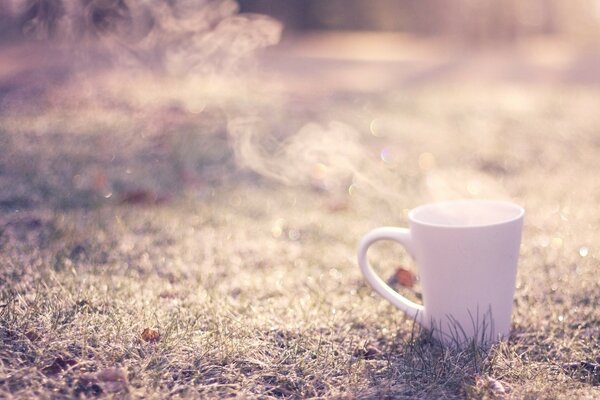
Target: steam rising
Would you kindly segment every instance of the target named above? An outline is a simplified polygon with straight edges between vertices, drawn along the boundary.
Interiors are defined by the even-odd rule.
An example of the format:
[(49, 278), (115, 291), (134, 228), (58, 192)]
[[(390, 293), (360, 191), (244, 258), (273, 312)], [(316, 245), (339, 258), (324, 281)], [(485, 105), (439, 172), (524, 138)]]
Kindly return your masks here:
[[(385, 143), (376, 133), (376, 120), (367, 128), (357, 123), (356, 119), (342, 117), (324, 124), (315, 123), (305, 116), (286, 109), (291, 103), (285, 90), (272, 92), (268, 75), (252, 75), (256, 51), (278, 43), (282, 29), (280, 23), (266, 16), (240, 13), (236, 1), (227, 0), (30, 0), (21, 3), (16, 12), (19, 28), (26, 39), (47, 41), (49, 50), (68, 55), (67, 69), (71, 72), (70, 82), (54, 89), (47, 111), (75, 108), (77, 120), (73, 117), (67, 125), (72, 129), (94, 129), (90, 119), (133, 114), (140, 118), (128, 123), (115, 122), (106, 126), (123, 126), (129, 135), (145, 143), (147, 153), (152, 153), (153, 140), (170, 143), (176, 166), (171, 174), (185, 180), (194, 180), (194, 169), (222, 171), (233, 164), (285, 185), (311, 187), (323, 192), (384, 202), (395, 212), (414, 205), (403, 202), (408, 197), (419, 197), (415, 193), (429, 193), (429, 200), (502, 193), (502, 188), (483, 176), (473, 176), (472, 172), (457, 180), (460, 171), (447, 170), (443, 173), (433, 168), (436, 158), (430, 153), (408, 155), (394, 149), (426, 135), (428, 144), (439, 142), (447, 146), (448, 140), (431, 140), (431, 131), (405, 136), (399, 135)], [(102, 182), (102, 193), (110, 193), (113, 186), (110, 177), (88, 179)], [(458, 182), (461, 187), (449, 188), (446, 182)], [(426, 149), (441, 154), (446, 149)], [(288, 125), (287, 114), (295, 122)], [(60, 125), (55, 131), (64, 131), (65, 127)], [(145, 148), (136, 141), (135, 148)], [(168, 170), (166, 161), (161, 170)], [(149, 170), (152, 179), (157, 174)]]
[[(233, 120), (229, 126), (229, 130), (236, 139), (236, 155), (240, 161), (246, 167), (285, 184), (309, 184), (322, 181), (325, 186), (335, 185), (342, 181), (351, 181), (357, 160), (363, 150), (357, 142), (358, 133), (350, 127), (338, 122), (332, 122), (326, 128), (314, 123), (307, 124), (296, 133), (276, 145), (272, 152), (267, 151), (258, 121), (246, 120)], [(343, 142), (343, 146), (338, 145)]]
[(152, 69), (176, 75), (230, 70), (234, 64), (259, 49), (276, 44), (279, 40), (282, 28), (281, 24), (271, 18), (261, 15), (248, 14), (240, 15), (237, 3), (232, 0), (28, 0), (17, 6), (18, 22), (24, 37), (39, 40), (51, 40), (64, 46), (73, 53), (89, 57), (89, 51), (101, 51), (103, 56), (108, 56), (114, 64), (122, 67), (126, 65)]
[(400, 197), (399, 193), (407, 191), (406, 182), (396, 168), (386, 168), (378, 157), (365, 145), (363, 136), (358, 130), (343, 122), (333, 121), (325, 126), (309, 122), (296, 133), (274, 145), (265, 144), (264, 128), (260, 128), (259, 120), (233, 120), (229, 126), (230, 133), (236, 138), (236, 155), (241, 164), (263, 175), (287, 185), (296, 185), (309, 186), (339, 195), (343, 193), (351, 195), (357, 192), (362, 192), (363, 197), (382, 200), (391, 204)]
[[(300, 130), (274, 133), (270, 118), (286, 105), (276, 103), (281, 93), (268, 92), (266, 82), (254, 82), (250, 66), (258, 50), (276, 44), (280, 38), (282, 27), (277, 21), (262, 15), (240, 14), (237, 2), (229, 0), (30, 0), (20, 4), (18, 19), (23, 35), (29, 39), (44, 40), (67, 51), (77, 62), (68, 66), (76, 73), (75, 83), (62, 91), (69, 97), (92, 97), (91, 102), (107, 95), (118, 100), (118, 105), (132, 109), (152, 107), (159, 115), (150, 120), (149, 130), (161, 130), (155, 134), (169, 133), (178, 150), (179, 163), (189, 166), (207, 164), (195, 158), (206, 158), (212, 152), (223, 153), (223, 138), (220, 119), (214, 118), (216, 106), (226, 118), (227, 141), (239, 167), (252, 170), (265, 177), (287, 185), (307, 186), (340, 194), (363, 188), (377, 196), (394, 196), (394, 174), (382, 167), (376, 152), (368, 155), (358, 130), (343, 122), (332, 122), (325, 126), (306, 121)], [(86, 72), (96, 69), (98, 61), (108, 65), (108, 72), (86, 76)], [(262, 94), (265, 107), (255, 104)], [(125, 71), (137, 71), (143, 74), (129, 75)], [(84, 87), (87, 95), (78, 92)]]

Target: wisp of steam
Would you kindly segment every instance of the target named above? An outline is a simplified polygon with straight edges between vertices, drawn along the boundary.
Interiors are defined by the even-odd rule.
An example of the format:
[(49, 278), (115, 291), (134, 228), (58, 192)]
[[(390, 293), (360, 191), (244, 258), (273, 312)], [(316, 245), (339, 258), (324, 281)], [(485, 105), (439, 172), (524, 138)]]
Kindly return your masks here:
[(47, 40), (60, 44), (76, 56), (90, 57), (92, 51), (99, 52), (115, 66), (131, 65), (179, 75), (204, 72), (217, 69), (226, 70), (242, 58), (249, 56), (258, 49), (275, 44), (279, 41), (282, 27), (278, 22), (266, 16), (251, 14), (240, 15), (238, 4), (232, 0), (12, 0), (13, 22), (24, 37), (36, 40)]
[[(396, 210), (406, 208), (407, 204), (396, 204), (398, 193), (421, 189), (406, 173), (401, 173), (402, 165), (388, 162), (386, 154), (365, 144), (372, 135), (362, 127), (339, 118), (317, 123), (309, 117), (290, 111), (289, 93), (285, 89), (279, 90), (266, 74), (256, 74), (256, 56), (259, 51), (279, 42), (283, 27), (278, 21), (263, 15), (240, 13), (238, 4), (232, 0), (11, 0), (6, 8), (14, 36), (24, 43), (44, 43), (44, 47), (68, 74), (67, 83), (50, 87), (51, 96), (45, 106), (57, 108), (92, 102), (102, 103), (91, 118), (102, 118), (107, 108), (127, 112), (134, 116), (135, 128), (143, 131), (142, 139), (159, 138), (176, 130), (174, 145), (178, 160), (179, 176), (189, 177), (191, 169), (206, 169), (209, 164), (229, 162), (229, 152), (238, 168), (251, 170), (265, 178), (287, 185), (310, 187), (344, 196), (358, 194), (364, 198), (382, 201)], [(447, 180), (430, 170), (424, 186), (435, 199), (447, 197), (448, 190), (440, 189)], [(293, 124), (286, 122), (286, 115), (295, 120)], [(320, 115), (328, 116), (327, 110), (319, 110)]]

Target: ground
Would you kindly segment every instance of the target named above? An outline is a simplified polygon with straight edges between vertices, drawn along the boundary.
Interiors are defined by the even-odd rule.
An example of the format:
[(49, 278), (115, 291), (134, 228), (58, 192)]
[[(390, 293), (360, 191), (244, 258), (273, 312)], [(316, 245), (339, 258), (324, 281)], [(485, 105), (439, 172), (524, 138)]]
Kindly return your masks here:
[[(183, 81), (141, 70), (93, 68), (88, 74), (66, 69), (19, 47), (4, 48), (1, 85), (0, 150), (0, 398), (114, 397), (119, 398), (276, 398), (600, 398), (600, 283), (598, 279), (600, 171), (600, 96), (592, 73), (585, 82), (572, 78), (584, 65), (581, 56), (573, 63), (558, 50), (538, 63), (499, 51), (454, 59), (424, 44), (406, 48), (429, 51), (371, 61), (356, 59), (339, 43), (329, 59), (307, 41), (290, 44), (291, 52), (267, 54), (264, 64), (251, 63), (252, 76), (203, 76)], [(382, 225), (406, 226), (408, 209), (425, 202), (459, 197), (509, 199), (525, 206), (526, 214), (510, 338), (489, 349), (444, 349), (404, 315), (374, 293), (360, 275), (354, 256), (359, 238), (370, 229)], [(401, 265), (418, 275), (418, 268), (398, 246), (379, 243), (370, 253), (380, 275), (388, 277)], [(418, 284), (413, 288), (396, 288), (419, 302)]]

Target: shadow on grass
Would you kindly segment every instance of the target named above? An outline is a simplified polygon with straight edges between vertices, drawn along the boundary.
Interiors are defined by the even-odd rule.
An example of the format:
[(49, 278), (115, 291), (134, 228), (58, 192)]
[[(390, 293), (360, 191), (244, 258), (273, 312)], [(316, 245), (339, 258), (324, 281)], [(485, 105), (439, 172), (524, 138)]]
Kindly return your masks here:
[(483, 374), (489, 369), (490, 355), (490, 349), (473, 344), (465, 347), (445, 346), (439, 341), (433, 337), (433, 332), (414, 325), (409, 339), (398, 338), (383, 350), (383, 360), (385, 364), (380, 363), (375, 367), (369, 368), (370, 380), (370, 391), (366, 396), (376, 398), (394, 398), (401, 396), (420, 398), (463, 398), (474, 382), (476, 377)]

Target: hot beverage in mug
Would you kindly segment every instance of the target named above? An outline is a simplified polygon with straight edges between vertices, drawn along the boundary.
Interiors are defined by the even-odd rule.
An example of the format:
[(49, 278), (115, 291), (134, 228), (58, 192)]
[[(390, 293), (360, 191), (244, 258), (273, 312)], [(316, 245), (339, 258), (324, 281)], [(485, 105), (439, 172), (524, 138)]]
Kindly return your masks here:
[[(433, 331), (433, 335), (444, 343), (461, 345), (475, 341), (479, 344), (488, 345), (509, 335), (513, 300), (524, 213), (524, 208), (508, 202), (481, 200), (460, 200), (423, 205), (409, 211), (409, 228), (386, 227), (376, 228), (363, 237), (358, 250), (358, 263), (362, 272), (369, 283), (380, 295), (425, 327)], [(374, 273), (367, 259), (367, 251), (372, 244), (381, 240), (389, 240), (399, 242), (414, 259), (418, 267), (423, 294), (423, 304), (416, 304), (395, 291)]]

